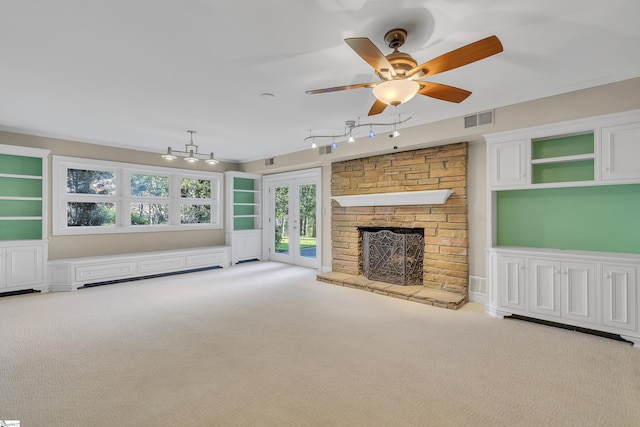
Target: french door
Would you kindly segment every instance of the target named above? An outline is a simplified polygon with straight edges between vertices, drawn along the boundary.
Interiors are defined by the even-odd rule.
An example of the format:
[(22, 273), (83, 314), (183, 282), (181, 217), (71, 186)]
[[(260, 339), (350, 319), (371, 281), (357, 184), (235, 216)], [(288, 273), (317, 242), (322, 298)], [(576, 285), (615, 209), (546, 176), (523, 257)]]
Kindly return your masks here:
[(320, 177), (320, 169), (314, 169), (310, 171), (282, 174), (265, 177), (265, 187), (268, 203), (264, 204), (267, 210), (265, 217), (267, 237), (265, 241), (270, 260), (319, 269), (320, 263)]

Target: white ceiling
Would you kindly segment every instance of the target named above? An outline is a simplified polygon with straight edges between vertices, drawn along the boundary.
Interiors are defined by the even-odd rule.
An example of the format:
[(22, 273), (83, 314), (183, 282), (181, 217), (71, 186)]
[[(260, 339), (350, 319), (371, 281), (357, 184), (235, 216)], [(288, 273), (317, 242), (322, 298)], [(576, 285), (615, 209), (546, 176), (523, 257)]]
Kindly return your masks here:
[[(367, 114), (375, 99), (369, 88), (307, 96), (306, 90), (378, 80), (372, 69), (342, 39), (349, 37), (369, 37), (386, 55), (392, 51), (384, 45), (384, 33), (398, 27), (408, 30), (408, 40), (401, 50), (409, 53), (420, 63), (495, 33), (502, 40), (504, 53), (426, 79), (470, 90), (474, 93), (459, 105), (420, 96), (375, 118), (378, 123), (412, 116), (404, 126), (413, 126), (570, 91), (640, 76), (640, 4), (639, 0), (299, 0), (243, 1), (199, 0), (55, 0), (1, 0), (0, 5), (0, 130), (159, 152), (170, 146), (181, 149), (188, 140), (187, 130), (197, 130), (194, 140), (202, 152), (214, 151), (220, 160), (249, 161), (310, 148), (303, 138), (313, 134), (342, 133), (346, 119), (369, 121)], [(265, 101), (259, 94), (269, 92), (276, 97)]]

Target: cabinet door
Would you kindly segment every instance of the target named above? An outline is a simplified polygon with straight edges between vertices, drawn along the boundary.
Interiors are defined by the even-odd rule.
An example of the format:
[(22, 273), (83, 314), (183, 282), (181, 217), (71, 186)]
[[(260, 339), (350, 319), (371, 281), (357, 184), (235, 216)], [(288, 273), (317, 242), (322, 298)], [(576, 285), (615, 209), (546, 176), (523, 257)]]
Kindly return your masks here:
[(562, 304), (562, 317), (582, 322), (595, 324), (597, 321), (597, 311), (595, 281), (595, 264), (578, 262), (561, 262), (562, 273), (561, 286), (562, 290), (561, 294)]
[(499, 279), (498, 283), (499, 303), (501, 307), (510, 310), (524, 311), (526, 308), (525, 304), (524, 283), (524, 258), (520, 257), (507, 256), (501, 255), (499, 258)]
[(637, 302), (636, 298), (637, 292), (636, 288), (637, 284), (637, 270), (635, 266), (620, 265), (612, 264), (602, 264), (602, 297), (603, 317), (602, 322), (606, 326), (634, 331), (638, 329), (637, 320)]
[(491, 187), (507, 187), (527, 184), (526, 164), (527, 164), (526, 152), (527, 140), (521, 140), (491, 144), (489, 153), (490, 159), (490, 183)]
[(560, 296), (560, 272), (561, 265), (559, 261), (533, 258), (529, 260), (529, 277), (528, 284), (530, 292), (529, 301), (529, 310), (534, 313), (556, 316), (561, 316)]
[(239, 231), (233, 232), (231, 245), (232, 249), (232, 262), (235, 263), (242, 260), (257, 259), (261, 259), (262, 247), (262, 230), (251, 230), (249, 231)]
[(16, 247), (7, 247), (6, 250), (7, 263), (6, 288), (28, 288), (35, 285), (39, 285), (43, 283), (43, 250), (42, 246), (20, 246)]
[(640, 143), (640, 123), (635, 123), (616, 126), (608, 127), (602, 129), (602, 160), (601, 164), (602, 170), (602, 180), (609, 181), (621, 180), (620, 181), (636, 179), (640, 178)]

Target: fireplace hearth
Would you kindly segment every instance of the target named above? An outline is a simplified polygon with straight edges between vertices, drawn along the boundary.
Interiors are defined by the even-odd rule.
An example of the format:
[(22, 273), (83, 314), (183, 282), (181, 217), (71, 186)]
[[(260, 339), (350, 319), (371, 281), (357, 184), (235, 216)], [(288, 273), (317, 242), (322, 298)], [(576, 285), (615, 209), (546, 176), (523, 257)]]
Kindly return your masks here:
[(362, 273), (367, 279), (405, 286), (421, 286), (423, 282), (424, 236), (424, 229), (410, 228), (360, 227), (361, 239), (361, 257)]

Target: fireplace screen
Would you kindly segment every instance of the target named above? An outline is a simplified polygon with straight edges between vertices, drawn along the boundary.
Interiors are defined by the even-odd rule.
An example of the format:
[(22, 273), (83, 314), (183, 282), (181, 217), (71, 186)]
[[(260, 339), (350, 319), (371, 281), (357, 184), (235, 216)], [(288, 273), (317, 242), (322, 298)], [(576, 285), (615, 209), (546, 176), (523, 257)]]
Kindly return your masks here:
[(422, 229), (377, 229), (361, 228), (362, 238), (361, 253), (363, 274), (367, 279), (402, 285), (422, 285), (423, 277), (424, 240)]

